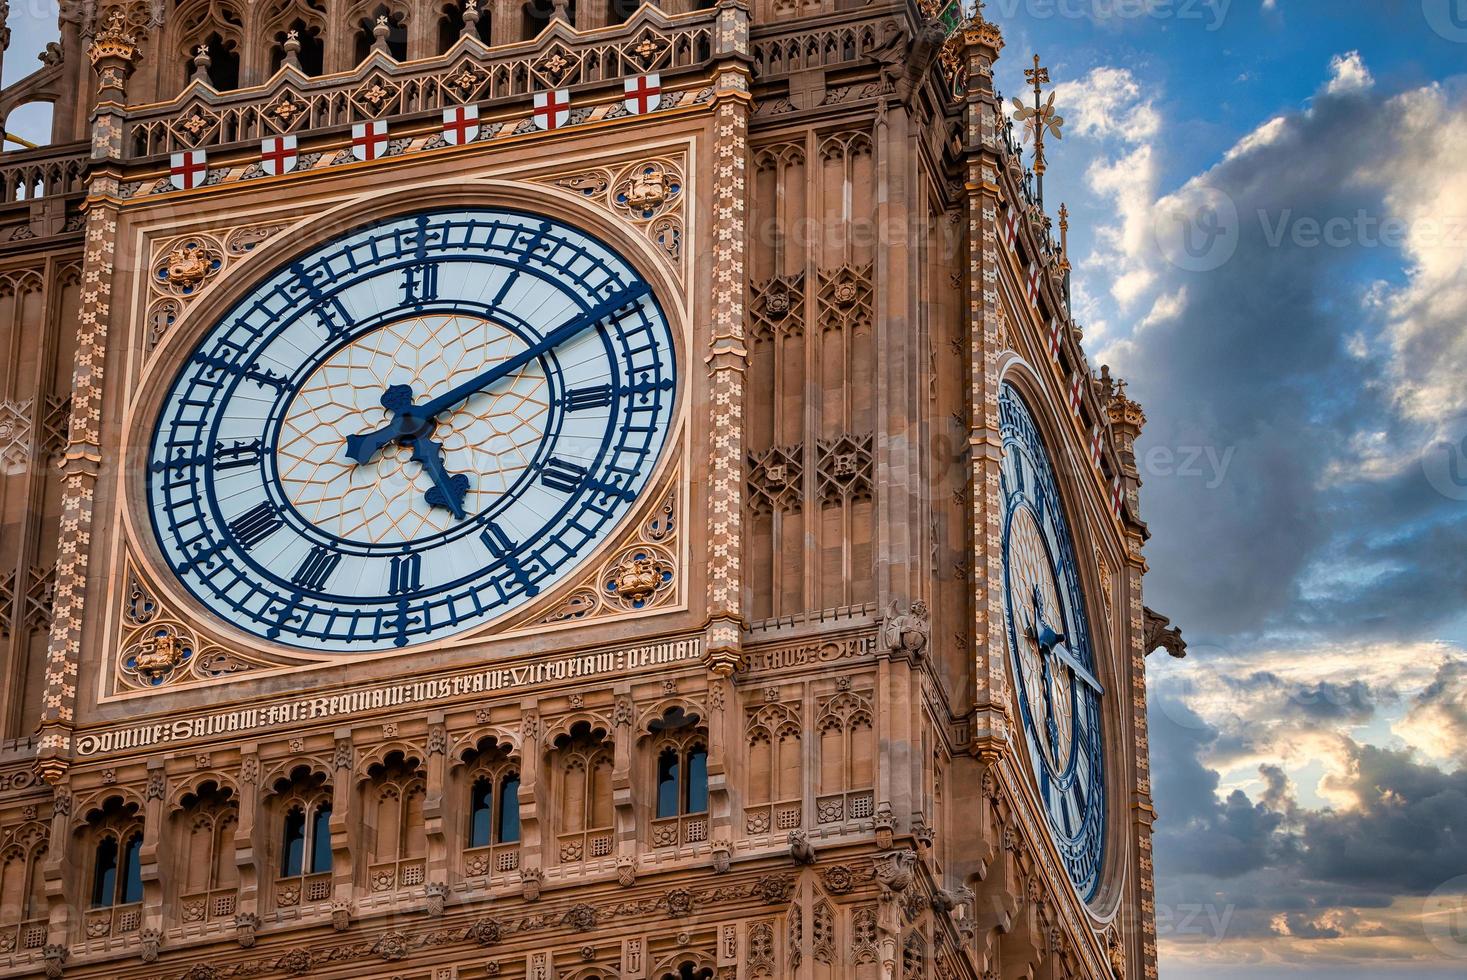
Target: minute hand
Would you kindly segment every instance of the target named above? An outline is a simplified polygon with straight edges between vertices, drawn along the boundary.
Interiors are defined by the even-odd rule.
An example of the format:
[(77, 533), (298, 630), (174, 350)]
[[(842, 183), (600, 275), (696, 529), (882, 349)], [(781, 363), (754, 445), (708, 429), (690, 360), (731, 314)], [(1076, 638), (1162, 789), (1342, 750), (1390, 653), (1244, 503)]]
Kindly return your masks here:
[(373, 432), (348, 436), (347, 455), (358, 463), (366, 464), (387, 445), (431, 424), (437, 415), (530, 363), (626, 306), (636, 302), (650, 291), (650, 286), (641, 283), (613, 296), (554, 330), (530, 348), (490, 368), (422, 406), (411, 406), (411, 390), (403, 386), (401, 404), (391, 403), (398, 389), (390, 388), (384, 398), (393, 414), (387, 424)]
[(496, 365), (428, 402), (415, 411), (419, 416), (431, 418), (511, 374), (627, 306), (639, 300), (651, 290), (647, 283), (640, 283), (615, 295), (552, 331), (534, 345)]

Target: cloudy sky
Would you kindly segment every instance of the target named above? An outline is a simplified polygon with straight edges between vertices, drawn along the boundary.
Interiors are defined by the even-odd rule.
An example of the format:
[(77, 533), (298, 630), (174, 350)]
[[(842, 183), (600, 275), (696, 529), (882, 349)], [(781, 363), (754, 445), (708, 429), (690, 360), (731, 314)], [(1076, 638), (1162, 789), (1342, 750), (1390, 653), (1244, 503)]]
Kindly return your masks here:
[[(1067, 134), (1052, 150), (1047, 203), (1071, 207), (1077, 306), (1092, 357), (1126, 378), (1151, 417), (1141, 451), (1144, 514), (1153, 528), (1147, 601), (1185, 628), (1192, 654), (1184, 662), (1152, 657), (1152, 750), (1158, 808), (1157, 873), (1165, 977), (1467, 977), (1467, 608), (1467, 75), (1467, 0), (988, 0), (1009, 41), (997, 78), (1009, 96), (1023, 92), (1022, 70), (1037, 49), (1053, 74)], [(13, 3), (7, 82), (28, 72), (56, 22), (53, 2)], [(27, 136), (37, 122), (18, 115), (10, 123)]]
[(1467, 977), (1467, 579), (1467, 75), (1467, 0), (1150, 0), (991, 0), (987, 9), (1009, 41), (998, 81), (1009, 97), (1025, 88), (1021, 72), (1036, 49), (1052, 72), (1067, 133), (1052, 149), (1046, 203), (1070, 205), (1077, 306), (1091, 357), (1125, 377), (1151, 417), (1141, 449), (1144, 515), (1153, 529), (1147, 602), (1181, 624), (1191, 643), (1187, 661), (1153, 656), (1151, 723), (1164, 977)]

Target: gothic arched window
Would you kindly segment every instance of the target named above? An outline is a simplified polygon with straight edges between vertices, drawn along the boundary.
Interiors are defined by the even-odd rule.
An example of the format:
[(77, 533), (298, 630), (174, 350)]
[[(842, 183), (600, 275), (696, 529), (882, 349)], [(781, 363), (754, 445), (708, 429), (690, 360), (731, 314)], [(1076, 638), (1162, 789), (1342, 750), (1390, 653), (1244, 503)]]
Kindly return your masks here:
[(7, 830), (0, 852), (0, 941), (5, 947), (16, 950), (41, 949), (46, 944), (48, 911), (43, 870), (43, 863), (48, 850), (48, 833), (44, 824), (34, 821)]
[(649, 725), (654, 762), (652, 844), (659, 847), (698, 843), (708, 840), (708, 758), (706, 730), (700, 727), (698, 715), (685, 712), (681, 707), (673, 707)]
[(399, 751), (392, 751), (380, 762), (369, 767), (363, 795), (367, 848), (367, 872), (369, 887), (374, 893), (422, 885), (426, 876), (426, 832), (423, 809), (426, 792), (426, 777), (420, 759)]
[(583, 721), (575, 724), (568, 734), (557, 737), (554, 767), (555, 793), (558, 815), (558, 859), (563, 863), (609, 857), (612, 852), (613, 807), (612, 796), (613, 747), (607, 732)]
[(747, 751), (745, 824), (749, 835), (779, 834), (800, 828), (803, 822), (803, 759), (802, 728), (797, 710), (783, 703), (769, 703), (749, 713), (745, 734)]
[(237, 804), (230, 789), (211, 781), (201, 784), (195, 792), (185, 794), (174, 818), (173, 839), (176, 864), (174, 878), (181, 919), (187, 924), (232, 918), (236, 910), (238, 871), (235, 860), (234, 833), (238, 823)]
[(274, 894), (276, 907), (287, 908), (326, 901), (330, 898), (333, 857), (330, 823), (332, 812), (332, 794), (324, 774), (300, 766), (289, 776), (276, 782), (270, 810), (277, 815), (278, 847), (274, 862), (277, 874)]
[(871, 702), (859, 694), (845, 691), (823, 701), (816, 726), (819, 737), (817, 820), (822, 825), (869, 818), (874, 814), (875, 740)]
[(511, 754), (511, 747), (488, 740), (463, 754), (465, 768), (462, 785), (466, 786), (468, 803), (464, 873), (471, 876), (513, 872), (519, 868), (520, 816), (519, 792), (520, 778), (518, 762)]
[(126, 802), (120, 797), (111, 797), (88, 815), (84, 833), (89, 841), (85, 888), (89, 903), (85, 918), (86, 936), (93, 939), (137, 931), (141, 928), (143, 889), (141, 855), (143, 836), (140, 805), (134, 802)]

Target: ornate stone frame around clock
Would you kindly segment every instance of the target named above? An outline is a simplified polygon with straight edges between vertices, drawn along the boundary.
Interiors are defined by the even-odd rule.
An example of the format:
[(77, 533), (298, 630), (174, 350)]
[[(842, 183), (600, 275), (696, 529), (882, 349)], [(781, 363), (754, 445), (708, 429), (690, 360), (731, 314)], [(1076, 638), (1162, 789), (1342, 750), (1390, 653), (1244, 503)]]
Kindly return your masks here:
[[(1105, 740), (1107, 823), (1104, 841), (1105, 857), (1096, 894), (1090, 902), (1079, 902), (1089, 913), (1092, 928), (1103, 929), (1116, 918), (1126, 891), (1132, 861), (1117, 856), (1129, 854), (1133, 841), (1130, 835), (1131, 784), (1135, 780), (1119, 747), (1128, 744), (1127, 715), (1130, 705), (1130, 671), (1124, 633), (1110, 609), (1115, 600), (1104, 592), (1100, 566), (1082, 558), (1099, 553), (1113, 563), (1121, 560), (1100, 530), (1109, 525), (1104, 503), (1096, 494), (1076, 489), (1073, 481), (1057, 481), (1076, 555), (1097, 666), (1108, 694), (1101, 701), (1102, 732)], [(1020, 354), (1010, 351), (999, 359), (995, 392), (1006, 381), (1017, 388), (1028, 406), (1051, 457), (1083, 458), (1083, 452), (1064, 423), (1066, 408), (1043, 380), (1043, 376)], [(1031, 761), (1017, 739), (1009, 760), (1021, 773), (1015, 790), (1024, 794), (1029, 805), (1026, 816), (1044, 813), (1036, 790)], [(1030, 829), (1030, 840), (1044, 842), (1044, 857), (1056, 882), (1069, 882), (1057, 851), (1053, 846), (1047, 826), (1037, 821)], [(1002, 650), (1008, 701), (1013, 699), (1012, 660), (1005, 641)]]
[[(697, 385), (690, 291), (683, 285), (683, 264), (643, 230), (597, 201), (537, 176), (535, 182), (495, 177), (444, 180), (386, 194), (374, 193), (345, 196), (322, 213), (289, 226), (289, 247), (261, 247), (233, 262), (216, 287), (179, 310), (141, 371), (130, 397), (122, 429), (121, 535), (114, 566), (118, 570), (104, 628), (111, 663), (100, 673), (98, 699), (103, 703), (231, 681), (244, 671), (258, 677), (466, 647), (475, 643), (577, 626), (589, 621), (610, 622), (689, 609), (689, 533), (679, 533), (692, 505), (685, 478), (692, 452), (691, 409)], [(188, 350), (247, 289), (280, 263), (356, 226), (427, 207), (497, 207), (541, 212), (587, 230), (618, 250), (652, 284), (672, 326), (683, 383), (667, 447), (643, 497), (623, 524), (584, 561), (583, 568), (528, 608), (522, 607), (458, 636), (393, 651), (353, 655), (320, 655), (272, 645), (222, 624), (174, 583), (149, 528), (146, 506), (145, 465), (151, 429), (176, 367), (178, 352)], [(592, 580), (602, 578), (610, 566), (639, 558), (674, 573), (667, 586), (654, 589), (639, 606), (600, 594), (591, 602)], [(191, 661), (167, 663), (178, 647), (192, 644)], [(199, 671), (206, 656), (225, 671), (215, 676)], [(140, 675), (135, 654), (146, 647), (146, 670)], [(150, 683), (156, 671), (167, 671), (158, 684)]]

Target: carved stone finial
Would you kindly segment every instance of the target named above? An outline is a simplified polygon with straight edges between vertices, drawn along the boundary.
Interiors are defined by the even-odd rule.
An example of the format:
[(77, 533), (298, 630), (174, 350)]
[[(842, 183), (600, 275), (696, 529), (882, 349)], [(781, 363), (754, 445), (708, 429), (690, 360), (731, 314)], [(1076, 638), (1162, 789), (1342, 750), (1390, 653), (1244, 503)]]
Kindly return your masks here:
[(301, 69), (299, 54), (303, 47), (299, 30), (292, 29), (287, 33), (282, 46), (284, 55), (283, 64), (296, 68)]
[(212, 64), (212, 59), (207, 46), (202, 44), (197, 47), (193, 56), (194, 72), (191, 80), (205, 84), (211, 84), (211, 79), (208, 71)]
[(373, 29), (374, 42), (371, 49), (385, 54), (391, 54), (387, 39), (391, 32), (391, 27), (388, 16), (384, 14), (378, 14)]
[(462, 33), (464, 37), (478, 38), (478, 26), (485, 12), (480, 10), (477, 0), (465, 0), (463, 8), (463, 22)]
[(139, 41), (127, 28), (123, 11), (119, 8), (114, 8), (108, 24), (95, 35), (88, 49), (88, 57), (99, 79), (99, 93), (106, 98), (120, 100), (125, 96), (125, 85), (134, 68), (139, 57)]

